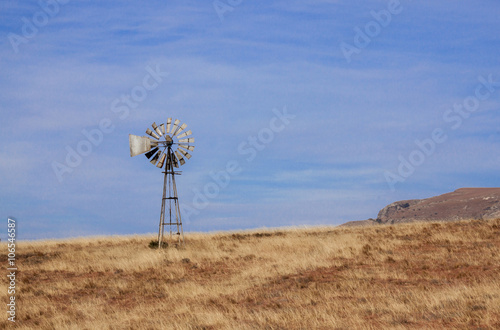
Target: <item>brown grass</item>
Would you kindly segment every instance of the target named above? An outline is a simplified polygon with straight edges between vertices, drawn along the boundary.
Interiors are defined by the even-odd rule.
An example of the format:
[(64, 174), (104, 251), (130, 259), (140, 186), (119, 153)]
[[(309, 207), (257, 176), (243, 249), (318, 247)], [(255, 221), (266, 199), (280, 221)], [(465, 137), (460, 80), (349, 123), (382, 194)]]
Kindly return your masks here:
[[(424, 223), (358, 228), (311, 228), (186, 235), (186, 249), (171, 248), (160, 251), (147, 248), (152, 236), (90, 238), (17, 243), (18, 277), (18, 311), (16, 327), (27, 329), (196, 329), (340, 329), (473, 328), (477, 329), (500, 328), (500, 219), (493, 221), (473, 221), (442, 223)], [(7, 302), (6, 276), (2, 276), (0, 292), (1, 301)], [(6, 245), (1, 245), (1, 263), (6, 266)], [(0, 328), (12, 327), (4, 312)]]

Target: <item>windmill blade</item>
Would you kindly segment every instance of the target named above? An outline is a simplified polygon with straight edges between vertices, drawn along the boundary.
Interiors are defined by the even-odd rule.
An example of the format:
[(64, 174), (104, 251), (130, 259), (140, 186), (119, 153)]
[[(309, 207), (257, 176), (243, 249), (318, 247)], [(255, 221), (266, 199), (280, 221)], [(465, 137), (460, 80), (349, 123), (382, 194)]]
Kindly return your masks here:
[(158, 161), (160, 156), (162, 153), (161, 151), (157, 153), (150, 161), (153, 165), (156, 165), (157, 161)]
[(189, 145), (179, 144), (179, 147), (192, 151), (194, 150), (195, 146)]
[(177, 142), (184, 143), (194, 143), (195, 139), (193, 138), (189, 138), (185, 139), (182, 139)]
[(175, 134), (178, 128), (178, 126), (180, 122), (180, 120), (176, 119), (172, 127), (172, 132), (171, 130), (172, 135), (176, 135)]
[(172, 118), (168, 118), (167, 120), (166, 133), (170, 133), (171, 124), (172, 120)]
[(156, 125), (155, 121), (152, 125), (153, 128), (160, 137), (162, 136), (162, 134), (160, 128)]
[(180, 151), (176, 150), (175, 153), (178, 159), (179, 159), (180, 165), (184, 165), (186, 163), (183, 157), (179, 152)]
[(160, 127), (162, 134), (165, 134), (165, 124), (162, 124), (158, 127)]
[(193, 131), (189, 130), (188, 131), (181, 134), (176, 137), (179, 139), (183, 138), (192, 134), (192, 132)]
[(150, 158), (159, 150), (156, 146), (155, 148), (145, 154), (145, 155), (148, 159), (152, 159)]
[(146, 131), (147, 134), (158, 140), (159, 140), (159, 137), (155, 132), (151, 131), (152, 130), (148, 128)]
[(181, 125), (176, 133), (176, 135), (180, 134), (187, 126), (187, 123), (186, 125), (185, 123)]
[(179, 168), (178, 162), (177, 159), (173, 153), (171, 155), (172, 162), (175, 168)]
[(130, 134), (129, 135), (129, 139), (130, 153), (131, 157), (133, 157), (151, 150), (151, 147), (154, 146), (154, 143), (158, 144), (156, 143), (158, 142), (154, 141), (147, 137), (142, 137)]
[(184, 150), (179, 148), (179, 149), (176, 150), (182, 154), (182, 155), (188, 159), (189, 159), (193, 156), (192, 155), (188, 153), (188, 152)]
[(159, 168), (162, 168), (164, 164), (166, 156), (166, 153), (163, 153), (160, 158), (157, 165), (155, 165)]

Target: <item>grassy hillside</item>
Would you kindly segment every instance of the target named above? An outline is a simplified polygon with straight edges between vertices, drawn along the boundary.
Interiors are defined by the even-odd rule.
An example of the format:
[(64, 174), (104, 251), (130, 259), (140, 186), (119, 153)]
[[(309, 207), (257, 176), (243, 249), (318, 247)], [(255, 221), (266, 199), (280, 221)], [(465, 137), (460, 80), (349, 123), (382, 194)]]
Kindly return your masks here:
[[(46, 329), (148, 329), (165, 328), (188, 329), (271, 329), (436, 328), (500, 328), (500, 220), (439, 223), (425, 223), (357, 228), (317, 228), (186, 235), (186, 249), (151, 250), (148, 246), (153, 237), (113, 237), (19, 243), (17, 247), (18, 277), (18, 312), (16, 327)], [(2, 276), (1, 301), (7, 302), (7, 276)], [(2, 242), (1, 251), (2, 265), (6, 265), (6, 247)], [(0, 328), (11, 327), (4, 313), (0, 323)]]

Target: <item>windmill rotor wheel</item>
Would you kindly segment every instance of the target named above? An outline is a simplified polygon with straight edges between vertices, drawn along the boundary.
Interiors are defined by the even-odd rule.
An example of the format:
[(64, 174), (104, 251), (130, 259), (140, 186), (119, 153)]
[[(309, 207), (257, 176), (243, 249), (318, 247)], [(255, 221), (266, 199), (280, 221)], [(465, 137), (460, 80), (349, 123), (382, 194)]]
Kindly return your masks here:
[[(182, 124), (179, 119), (168, 118), (166, 123), (158, 125), (154, 122), (152, 128), (148, 128), (145, 133), (150, 136), (143, 136), (129, 135), (130, 153), (132, 157), (144, 153), (151, 163), (159, 168), (165, 168), (171, 170), (185, 164), (187, 159), (190, 159), (192, 155), (188, 152), (195, 150), (194, 141), (191, 130), (186, 130), (188, 124)], [(171, 149), (171, 153), (167, 152)]]

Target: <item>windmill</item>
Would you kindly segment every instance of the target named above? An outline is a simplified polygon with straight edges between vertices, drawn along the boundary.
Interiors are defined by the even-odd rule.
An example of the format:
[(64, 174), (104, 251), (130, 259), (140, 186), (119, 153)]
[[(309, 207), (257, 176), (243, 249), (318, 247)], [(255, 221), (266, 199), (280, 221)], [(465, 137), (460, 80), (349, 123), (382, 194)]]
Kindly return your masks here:
[[(165, 226), (169, 227), (170, 239), (172, 239), (173, 234), (177, 235), (177, 244), (180, 246), (184, 245), (184, 237), (175, 179), (175, 175), (179, 175), (182, 173), (175, 170), (186, 163), (186, 159), (190, 159), (192, 155), (187, 152), (194, 150), (194, 138), (190, 137), (192, 133), (191, 130), (186, 131), (187, 124), (180, 125), (180, 120), (172, 121), (172, 118), (168, 118), (166, 124), (157, 125), (156, 122), (152, 124), (153, 131), (149, 128), (145, 131), (150, 137), (129, 134), (130, 155), (133, 157), (144, 153), (151, 163), (157, 167), (164, 169), (164, 178), (163, 193), (158, 236), (158, 247), (162, 248)], [(166, 214), (166, 208), (168, 204), (168, 214)]]

